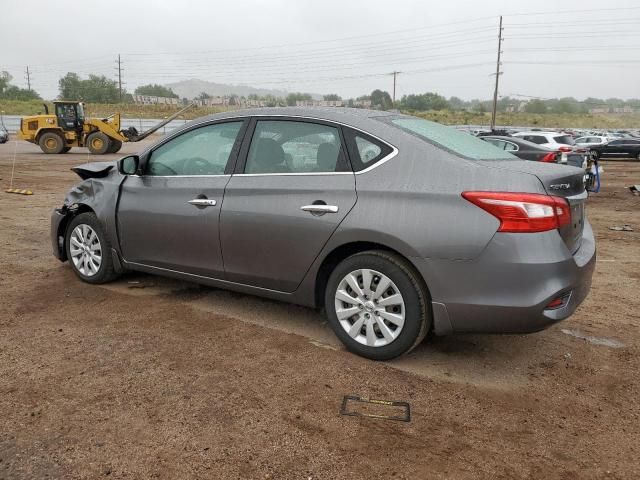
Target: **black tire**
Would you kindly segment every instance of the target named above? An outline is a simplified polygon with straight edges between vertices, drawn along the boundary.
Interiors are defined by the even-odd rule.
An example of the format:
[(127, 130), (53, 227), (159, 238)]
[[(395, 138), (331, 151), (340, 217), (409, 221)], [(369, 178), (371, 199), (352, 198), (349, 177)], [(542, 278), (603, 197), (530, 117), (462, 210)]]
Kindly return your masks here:
[[(94, 284), (102, 284), (113, 280), (118, 276), (114, 269), (112, 257), (112, 248), (101, 224), (95, 214), (91, 212), (87, 212), (78, 215), (71, 220), (67, 228), (65, 238), (65, 249), (68, 261), (72, 269), (80, 279), (86, 282)], [(76, 228), (83, 225), (89, 226), (94, 231), (97, 236), (99, 241), (101, 261), (99, 267), (95, 273), (88, 275), (82, 272), (76, 265), (73, 259), (71, 249), (72, 237)]]
[(119, 152), (122, 146), (122, 142), (118, 140), (112, 139), (111, 140), (111, 145), (109, 149), (108, 153), (114, 154)]
[(636, 157), (636, 160), (640, 161), (640, 153), (639, 151)]
[(591, 155), (592, 159), (597, 160), (600, 158), (600, 152), (593, 150), (595, 151), (591, 151)]
[(90, 152), (95, 155), (102, 155), (108, 153), (111, 146), (111, 139), (105, 134), (101, 132), (95, 132), (90, 134), (87, 138), (86, 145)]
[[(429, 307), (429, 295), (424, 283), (411, 264), (396, 254), (384, 251), (373, 250), (355, 254), (347, 258), (338, 264), (330, 276), (328, 281), (324, 299), (326, 314), (330, 324), (335, 333), (349, 351), (373, 360), (388, 360), (407, 353), (421, 343), (431, 328), (432, 321)], [(404, 300), (405, 317), (404, 324), (397, 338), (386, 345), (377, 347), (364, 345), (353, 339), (341, 325), (336, 312), (335, 301), (335, 295), (341, 281), (350, 273), (359, 269), (369, 269), (374, 270), (388, 277), (397, 287)]]
[(60, 152), (63, 154), (68, 153), (71, 149), (71, 147), (64, 147), (62, 151)]
[(60, 134), (53, 132), (45, 132), (39, 137), (38, 143), (42, 151), (46, 154), (57, 154), (61, 153), (65, 146), (64, 140)]

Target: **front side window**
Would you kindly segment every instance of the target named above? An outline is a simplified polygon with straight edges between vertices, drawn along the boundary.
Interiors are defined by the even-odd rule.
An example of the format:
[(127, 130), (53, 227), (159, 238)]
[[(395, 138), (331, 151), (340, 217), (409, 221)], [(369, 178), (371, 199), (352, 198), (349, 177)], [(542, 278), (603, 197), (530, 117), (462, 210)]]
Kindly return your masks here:
[(157, 176), (173, 176), (184, 175), (188, 176), (203, 175), (220, 175), (224, 173), (232, 151), (243, 123), (239, 121), (205, 126), (187, 132), (162, 145), (152, 152), (146, 170), (146, 175)]
[(342, 145), (338, 129), (331, 126), (300, 121), (272, 120), (258, 120), (251, 142), (244, 173), (250, 174), (279, 173), (324, 173), (346, 171), (346, 163), (342, 150)]
[(504, 150), (509, 151), (518, 151), (519, 149), (519, 147), (517, 145), (510, 142), (504, 142)]

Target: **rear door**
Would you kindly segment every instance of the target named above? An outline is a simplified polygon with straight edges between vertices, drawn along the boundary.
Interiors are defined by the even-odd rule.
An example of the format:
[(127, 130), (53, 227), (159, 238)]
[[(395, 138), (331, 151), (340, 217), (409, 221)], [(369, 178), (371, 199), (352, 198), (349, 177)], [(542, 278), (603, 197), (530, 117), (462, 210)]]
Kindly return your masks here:
[(356, 202), (355, 179), (346, 156), (341, 129), (338, 125), (309, 119), (278, 117), (269, 118), (261, 117), (253, 120), (243, 146), (236, 171), (227, 185), (221, 214), (220, 235), (226, 278), (231, 281), (274, 290), (289, 292), (294, 291), (325, 244)]
[(118, 232), (123, 255), (126, 262), (203, 276), (222, 278), (224, 273), (219, 237), (219, 215), (225, 187), (229, 180), (248, 121), (240, 119), (197, 127), (168, 140), (155, 148), (147, 155), (143, 176), (128, 176), (123, 183), (117, 212)]

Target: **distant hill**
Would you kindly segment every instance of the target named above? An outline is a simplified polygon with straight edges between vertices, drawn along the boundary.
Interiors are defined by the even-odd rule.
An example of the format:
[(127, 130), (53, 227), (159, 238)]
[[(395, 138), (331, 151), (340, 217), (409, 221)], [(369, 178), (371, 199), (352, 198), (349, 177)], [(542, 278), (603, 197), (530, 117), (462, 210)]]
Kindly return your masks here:
[(277, 97), (285, 97), (289, 92), (282, 90), (276, 90), (260, 88), (255, 88), (250, 86), (222, 84), (196, 79), (191, 79), (173, 83), (165, 84), (165, 86), (171, 89), (182, 98), (192, 99), (198, 96), (200, 93), (205, 92), (212, 96), (222, 96), (234, 94), (240, 96), (247, 96), (253, 94), (261, 96), (270, 95)]

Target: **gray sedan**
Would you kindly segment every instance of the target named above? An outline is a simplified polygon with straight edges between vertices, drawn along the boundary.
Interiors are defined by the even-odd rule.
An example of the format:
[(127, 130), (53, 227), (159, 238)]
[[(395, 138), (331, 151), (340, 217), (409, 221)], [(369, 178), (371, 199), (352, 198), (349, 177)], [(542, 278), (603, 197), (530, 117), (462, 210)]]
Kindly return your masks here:
[(588, 294), (595, 262), (595, 239), (585, 216), (586, 195), (581, 169), (519, 160), (508, 152), (449, 127), (396, 113), (349, 109), (286, 108), (249, 110), (220, 114), (193, 121), (140, 153), (115, 162), (91, 163), (74, 169), (84, 179), (69, 192), (62, 207), (52, 213), (51, 235), (55, 256), (69, 263), (81, 280), (95, 284), (109, 281), (128, 270), (158, 274), (324, 309), (333, 329), (349, 350), (371, 359), (386, 360), (410, 351), (430, 332), (442, 336), (456, 332), (533, 332), (569, 317)]

